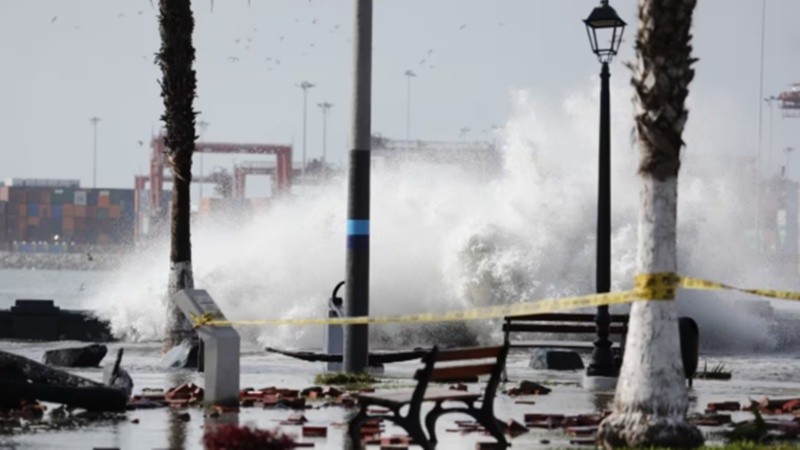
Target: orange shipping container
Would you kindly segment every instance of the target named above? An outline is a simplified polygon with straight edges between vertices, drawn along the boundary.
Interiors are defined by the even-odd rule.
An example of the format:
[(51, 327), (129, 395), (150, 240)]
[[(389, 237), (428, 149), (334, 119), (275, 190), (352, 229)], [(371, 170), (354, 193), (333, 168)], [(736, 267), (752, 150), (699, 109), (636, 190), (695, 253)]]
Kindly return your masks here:
[(40, 218), (38, 217), (28, 217), (28, 225), (37, 226), (40, 224)]
[(18, 230), (21, 236), (24, 236), (24, 234), (27, 229), (27, 220), (25, 217), (21, 217), (18, 222)]
[(77, 205), (77, 203), (74, 207), (74, 217), (82, 217), (80, 218), (86, 217), (86, 206), (84, 205)]
[(26, 216), (27, 216), (27, 204), (19, 204), (19, 215), (23, 217)]
[(121, 207), (118, 205), (110, 205), (108, 213), (108, 217), (113, 219), (117, 219), (121, 217)]
[(67, 217), (71, 218), (74, 217), (74, 208), (75, 208), (73, 204), (63, 204), (62, 207), (63, 216), (66, 218)]
[(64, 217), (63, 220), (63, 228), (65, 232), (70, 232), (74, 230), (74, 218), (70, 216), (71, 217)]
[(41, 204), (39, 208), (39, 217), (46, 218), (50, 218), (51, 216), (51, 205), (47, 204)]

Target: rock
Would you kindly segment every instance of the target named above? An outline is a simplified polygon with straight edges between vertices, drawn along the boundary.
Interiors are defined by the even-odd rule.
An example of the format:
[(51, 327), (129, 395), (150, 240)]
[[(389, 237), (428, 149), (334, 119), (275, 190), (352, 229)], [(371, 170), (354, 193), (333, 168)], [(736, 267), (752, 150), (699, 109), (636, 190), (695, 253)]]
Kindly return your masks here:
[(107, 347), (104, 345), (95, 344), (87, 346), (49, 350), (45, 352), (43, 359), (44, 364), (66, 367), (98, 367), (101, 361), (107, 353)]
[(582, 370), (585, 366), (580, 356), (577, 352), (564, 350), (541, 349), (537, 349), (532, 353), (528, 368), (539, 370)]
[(162, 357), (161, 366), (165, 368), (189, 368), (194, 369), (199, 368), (200, 362), (200, 345), (199, 340), (187, 340), (182, 341), (181, 343), (173, 347)]

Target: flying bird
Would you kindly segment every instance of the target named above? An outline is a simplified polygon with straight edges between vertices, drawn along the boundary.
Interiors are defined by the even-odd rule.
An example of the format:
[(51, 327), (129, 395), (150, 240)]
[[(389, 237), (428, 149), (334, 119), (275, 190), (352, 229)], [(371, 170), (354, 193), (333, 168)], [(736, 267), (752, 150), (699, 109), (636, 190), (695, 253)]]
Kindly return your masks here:
[(228, 59), (229, 61), (234, 62), (238, 62), (239, 60), (239, 58), (234, 56), (229, 56)]
[(279, 39), (280, 43), (281, 42), (284, 40), (284, 36), (280, 36)]
[(142, 140), (138, 140), (137, 142), (139, 146), (143, 146), (144, 142)]
[(317, 23), (317, 19), (313, 19), (311, 22), (312, 25), (315, 25)]
[(240, 43), (240, 40), (242, 39), (238, 38), (234, 38), (234, 40), (236, 44)]
[(467, 25), (466, 24), (462, 24), (459, 28), (459, 30), (461, 30), (465, 29)]
[(57, 20), (57, 16), (53, 16), (51, 20), (51, 24), (55, 22)]
[(420, 66), (424, 65), (424, 63), (428, 60), (426, 59), (422, 59), (419, 63)]
[(124, 18), (125, 16), (125, 14), (123, 13), (119, 13), (118, 16), (118, 18)]
[(137, 13), (137, 15), (141, 15), (143, 14), (143, 10), (139, 10)]
[(427, 53), (429, 55), (431, 55), (432, 54), (434, 50), (433, 49), (429, 49)]

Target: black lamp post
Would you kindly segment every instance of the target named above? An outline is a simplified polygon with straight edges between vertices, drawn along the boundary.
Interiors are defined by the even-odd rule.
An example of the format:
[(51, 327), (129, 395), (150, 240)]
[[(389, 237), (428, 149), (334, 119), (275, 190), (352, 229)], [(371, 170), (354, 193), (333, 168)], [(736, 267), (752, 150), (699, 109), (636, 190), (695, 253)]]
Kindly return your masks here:
[[(610, 75), (608, 65), (619, 49), (626, 23), (619, 17), (614, 9), (608, 5), (608, 0), (601, 0), (600, 6), (594, 8), (589, 17), (584, 21), (592, 50), (597, 56), (602, 65), (600, 77), (601, 81), (599, 143), (599, 170), (596, 269), (596, 293), (609, 292), (611, 283), (611, 213), (610, 182), (610, 112), (609, 81)], [(594, 342), (594, 350), (587, 371), (587, 376), (605, 376), (612, 377), (618, 374), (611, 350), (611, 343), (608, 338), (610, 319), (608, 306), (598, 306), (596, 316), (597, 338)]]

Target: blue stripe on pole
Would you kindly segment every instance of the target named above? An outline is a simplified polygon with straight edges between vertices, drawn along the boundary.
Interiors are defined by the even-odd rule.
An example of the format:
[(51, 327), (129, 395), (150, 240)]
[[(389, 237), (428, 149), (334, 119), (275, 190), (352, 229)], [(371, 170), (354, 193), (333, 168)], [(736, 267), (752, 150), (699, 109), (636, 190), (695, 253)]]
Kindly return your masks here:
[(347, 236), (356, 236), (369, 235), (369, 220), (351, 220), (353, 219), (347, 221)]

